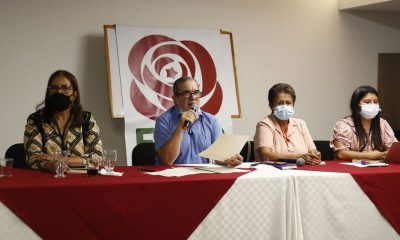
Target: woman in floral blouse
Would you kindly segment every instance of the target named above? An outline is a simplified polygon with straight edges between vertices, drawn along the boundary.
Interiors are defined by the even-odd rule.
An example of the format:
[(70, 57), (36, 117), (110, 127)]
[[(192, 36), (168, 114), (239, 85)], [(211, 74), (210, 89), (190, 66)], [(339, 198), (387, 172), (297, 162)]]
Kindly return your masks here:
[(379, 97), (378, 93), (373, 87), (367, 86), (359, 86), (353, 93), (350, 104), (351, 111), (351, 115), (344, 118), (338, 121), (335, 126), (333, 135), (331, 139), (330, 145), (334, 150), (337, 158), (342, 159), (366, 159), (381, 160), (385, 158), (388, 150), (393, 142), (397, 142), (392, 129), (386, 120), (380, 118)]
[(44, 101), (36, 107), (37, 111), (29, 116), (25, 127), (24, 138), (24, 142), (28, 166), (35, 169), (54, 171), (54, 165), (50, 157), (51, 154), (57, 151), (66, 151), (69, 153), (68, 162), (69, 166), (79, 166), (86, 165), (86, 157), (91, 156), (102, 156), (103, 147), (99, 132), (99, 128), (91, 113), (82, 110), (79, 91), (76, 78), (70, 73), (64, 70), (58, 70), (51, 75), (48, 82)]

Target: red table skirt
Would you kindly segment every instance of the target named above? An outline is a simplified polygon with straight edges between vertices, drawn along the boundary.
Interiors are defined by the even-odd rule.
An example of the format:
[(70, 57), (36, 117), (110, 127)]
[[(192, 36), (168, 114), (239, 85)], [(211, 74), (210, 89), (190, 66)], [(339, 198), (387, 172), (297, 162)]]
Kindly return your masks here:
[(29, 170), (15, 169), (13, 177), (0, 179), (0, 200), (41, 237), (45, 239), (187, 239), (239, 176), (244, 173), (220, 174), (203, 174), (169, 178), (146, 175), (138, 171), (133, 167), (120, 167), (115, 170), (125, 172), (124, 177), (99, 176), (86, 178), (86, 174), (70, 174), (64, 179), (53, 178), (53, 174)]

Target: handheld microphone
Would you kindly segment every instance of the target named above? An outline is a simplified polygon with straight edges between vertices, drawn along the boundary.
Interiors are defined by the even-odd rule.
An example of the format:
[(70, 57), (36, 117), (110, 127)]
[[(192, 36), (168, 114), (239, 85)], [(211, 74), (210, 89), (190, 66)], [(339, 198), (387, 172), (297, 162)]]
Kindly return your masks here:
[[(193, 111), (196, 113), (198, 112), (199, 108), (197, 104), (193, 103), (191, 109)], [(191, 122), (186, 120), (184, 123), (184, 128), (188, 129), (191, 124)]]
[(278, 159), (279, 162), (293, 163), (297, 165), (298, 166), (303, 166), (305, 164), (305, 160), (303, 158), (300, 158), (296, 159)]

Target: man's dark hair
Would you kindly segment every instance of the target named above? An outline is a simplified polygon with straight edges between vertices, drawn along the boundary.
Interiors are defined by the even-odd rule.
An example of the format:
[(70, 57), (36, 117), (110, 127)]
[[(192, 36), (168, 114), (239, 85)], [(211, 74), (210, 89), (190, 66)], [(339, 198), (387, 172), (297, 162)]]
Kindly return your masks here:
[(182, 77), (181, 77), (174, 82), (173, 87), (173, 91), (174, 95), (178, 96), (180, 94), (179, 89), (180, 84), (187, 81), (195, 81), (197, 84), (199, 88), (199, 85), (197, 81), (193, 78), (189, 76), (184, 76)]

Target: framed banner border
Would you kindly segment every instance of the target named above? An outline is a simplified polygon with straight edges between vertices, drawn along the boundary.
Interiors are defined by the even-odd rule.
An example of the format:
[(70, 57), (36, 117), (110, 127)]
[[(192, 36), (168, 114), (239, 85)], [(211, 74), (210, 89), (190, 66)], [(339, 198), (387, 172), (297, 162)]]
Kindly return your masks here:
[(234, 76), (236, 93), (237, 100), (238, 114), (232, 115), (231, 114), (231, 118), (241, 118), (242, 116), (241, 112), (240, 97), (239, 90), (237, 73), (236, 69), (235, 54), (234, 49), (233, 36), (232, 32), (224, 31), (225, 30), (220, 30), (220, 33), (229, 35), (230, 41), (231, 51), (232, 59), (232, 63)]

